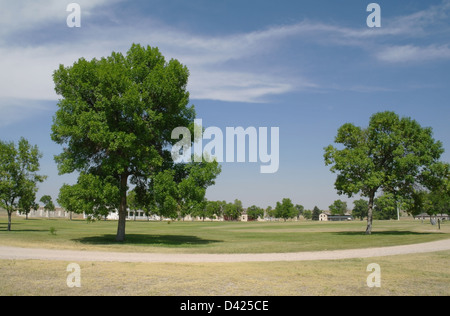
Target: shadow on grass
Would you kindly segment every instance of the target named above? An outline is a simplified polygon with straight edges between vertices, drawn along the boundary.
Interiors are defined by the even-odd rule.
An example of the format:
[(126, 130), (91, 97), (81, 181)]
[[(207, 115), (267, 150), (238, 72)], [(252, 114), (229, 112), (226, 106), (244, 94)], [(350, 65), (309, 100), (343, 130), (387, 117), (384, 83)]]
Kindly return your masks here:
[(125, 238), (125, 242), (117, 242), (115, 239), (116, 235), (109, 234), (107, 235), (95, 236), (73, 239), (73, 241), (79, 242), (84, 244), (99, 245), (127, 244), (155, 246), (190, 246), (205, 245), (215, 243), (224, 242), (220, 240), (215, 240), (203, 239), (196, 236), (178, 235), (158, 235), (136, 234), (127, 234)]
[[(439, 233), (437, 234), (441, 234), (443, 233), (438, 231), (434, 232), (425, 232), (405, 231), (372, 231), (371, 235), (392, 236), (401, 236), (416, 235), (420, 236), (421, 235), (429, 235)], [(338, 232), (332, 233), (338, 235), (356, 236), (361, 235), (365, 235), (365, 231), (345, 231), (343, 232)]]

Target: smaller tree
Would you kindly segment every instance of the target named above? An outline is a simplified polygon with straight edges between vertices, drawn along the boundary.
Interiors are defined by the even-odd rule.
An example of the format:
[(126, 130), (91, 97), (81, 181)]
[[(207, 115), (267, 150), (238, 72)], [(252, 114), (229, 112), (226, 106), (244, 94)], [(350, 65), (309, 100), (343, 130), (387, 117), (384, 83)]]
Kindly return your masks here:
[(450, 164), (443, 164), (443, 174), (440, 176), (435, 178), (436, 181), (431, 191), (422, 189), (423, 190), (417, 190), (414, 194), (413, 201), (410, 205), (409, 212), (413, 214), (413, 215), (417, 215), (424, 212), (430, 215), (430, 222), (431, 220), (431, 216), (439, 214), (450, 214)]
[(363, 199), (360, 199), (353, 202), (354, 203), (354, 207), (352, 211), (352, 215), (356, 218), (360, 218), (360, 220), (363, 220), (366, 216), (367, 218), (368, 210), (368, 201)]
[(345, 215), (345, 214), (347, 211), (347, 203), (343, 201), (339, 200), (335, 200), (333, 204), (329, 206), (329, 209), (332, 215)]
[(206, 217), (210, 218), (212, 220), (221, 213), (221, 206), (219, 201), (206, 201), (205, 204), (204, 212)]
[(315, 206), (312, 212), (312, 217), (310, 218), (314, 221), (318, 221), (319, 219), (319, 217), (322, 212), (317, 206)]
[(296, 203), (295, 208), (297, 212), (297, 219), (300, 219), (300, 216), (303, 215), (304, 210), (304, 206), (297, 204)]
[(106, 217), (111, 211), (117, 210), (118, 206), (120, 202), (117, 197), (118, 196), (117, 187), (114, 183), (115, 181), (112, 177), (100, 178), (102, 177), (89, 174), (81, 173), (76, 184), (71, 186), (66, 184), (61, 188), (58, 198), (58, 203), (67, 210), (67, 211), (85, 215), (88, 221)]
[(268, 206), (265, 211), (265, 216), (270, 218), (271, 219), (275, 217), (275, 210), (271, 207), (273, 206)]
[(219, 164), (215, 161), (210, 163), (204, 161), (199, 163), (195, 162), (183, 165), (179, 165), (177, 170), (171, 169), (165, 170), (155, 175), (152, 179), (152, 186), (149, 192), (152, 197), (149, 199), (154, 201), (160, 216), (169, 217), (173, 219), (179, 217), (183, 218), (187, 215), (196, 215), (205, 216), (205, 197), (207, 188), (215, 183), (216, 177), (220, 174), (221, 168)]
[(379, 197), (374, 200), (374, 206), (375, 204), (374, 213), (374, 218), (378, 220), (388, 220), (397, 218), (397, 203), (393, 195), (389, 193), (385, 193)]
[(22, 197), (20, 199), (18, 206), (19, 206), (19, 210), (21, 213), (26, 215), (26, 219), (28, 219), (28, 215), (31, 211), (32, 210), (38, 210), (40, 206), (36, 202), (36, 198), (37, 188), (34, 182), (28, 182), (24, 185), (24, 189)]
[(249, 220), (256, 220), (260, 217), (263, 217), (264, 215), (264, 210), (261, 208), (255, 205), (251, 205), (247, 210), (247, 213)]
[(224, 216), (226, 220), (236, 220), (242, 215), (243, 209), (241, 200), (235, 199), (234, 203), (227, 203), (224, 210)]
[(6, 142), (0, 141), (0, 207), (6, 210), (8, 215), (8, 223), (7, 230), (11, 232), (11, 218), (14, 211), (28, 209), (32, 206), (33, 195), (37, 190), (37, 184), (43, 182), (46, 177), (37, 174), (40, 167), (39, 160), (43, 157), (39, 151), (37, 146), (31, 146), (25, 138), (20, 138), (17, 148), (14, 142)]
[(285, 222), (286, 220), (297, 216), (298, 212), (289, 198), (284, 198), (281, 203), (279, 202), (278, 201), (275, 209), (275, 213), (277, 218), (283, 218)]
[(40, 200), (40, 202), (44, 204), (44, 210), (48, 212), (48, 217), (50, 217), (50, 212), (55, 211), (55, 209), (56, 209), (51, 197), (52, 196), (46, 195), (44, 195)]
[(72, 215), (73, 213), (77, 213), (77, 204), (78, 202), (76, 198), (76, 192), (74, 192), (74, 187), (66, 184), (64, 184), (61, 188), (57, 199), (57, 203), (67, 211), (70, 215), (70, 220), (72, 220)]
[(310, 210), (305, 210), (303, 213), (303, 217), (308, 220), (311, 220), (312, 218), (312, 211)]

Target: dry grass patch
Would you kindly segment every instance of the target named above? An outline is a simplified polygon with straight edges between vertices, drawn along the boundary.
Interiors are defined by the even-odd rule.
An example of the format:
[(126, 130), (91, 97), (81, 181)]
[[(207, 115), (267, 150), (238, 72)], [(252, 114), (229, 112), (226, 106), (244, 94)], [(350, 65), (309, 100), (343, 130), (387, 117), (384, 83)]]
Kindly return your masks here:
[[(383, 257), (377, 258), (324, 261), (296, 262), (179, 264), (175, 263), (165, 264), (131, 263), (80, 263), (82, 288), (67, 288), (66, 279), (69, 273), (66, 272), (67, 262), (56, 262), (33, 260), (20, 261), (8, 260), (0, 260), (0, 295), (117, 295), (126, 296), (130, 295), (173, 296), (232, 296), (253, 295), (257, 296), (354, 295), (415, 295), (446, 296), (450, 295), (450, 251), (432, 253)], [(381, 288), (369, 288), (365, 282), (369, 274), (365, 269), (369, 263), (378, 263), (381, 268)]]

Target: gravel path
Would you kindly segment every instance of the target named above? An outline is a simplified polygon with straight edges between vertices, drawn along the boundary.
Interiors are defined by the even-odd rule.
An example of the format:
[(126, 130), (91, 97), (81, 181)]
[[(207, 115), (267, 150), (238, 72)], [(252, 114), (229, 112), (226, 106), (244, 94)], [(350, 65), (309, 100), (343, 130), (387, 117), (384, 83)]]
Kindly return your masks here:
[(309, 252), (287, 253), (238, 254), (171, 254), (149, 253), (130, 253), (83, 251), (61, 250), (9, 247), (7, 246), (0, 246), (0, 259), (17, 260), (25, 260), (29, 259), (77, 262), (87, 261), (98, 262), (133, 262), (156, 263), (220, 263), (247, 262), (291, 261), (331, 260), (355, 258), (364, 258), (419, 253), (434, 252), (439, 251), (450, 250), (450, 239), (419, 244), (385, 247), (375, 248)]

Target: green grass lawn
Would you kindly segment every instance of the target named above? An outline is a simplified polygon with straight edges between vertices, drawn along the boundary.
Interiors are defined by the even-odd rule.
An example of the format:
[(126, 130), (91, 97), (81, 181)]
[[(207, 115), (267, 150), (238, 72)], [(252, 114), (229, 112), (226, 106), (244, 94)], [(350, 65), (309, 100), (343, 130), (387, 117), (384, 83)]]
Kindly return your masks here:
[(126, 243), (115, 243), (115, 235), (117, 227), (117, 221), (100, 221), (89, 223), (83, 220), (70, 221), (63, 219), (26, 219), (13, 216), (12, 231), (6, 231), (7, 218), (0, 215), (0, 244), (10, 246), (107, 251), (145, 252), (196, 253), (252, 253), (313, 251), (343, 249), (375, 247), (418, 243), (450, 238), (450, 223), (443, 223), (440, 230), (428, 222), (415, 221), (409, 218), (399, 221), (375, 221), (373, 234), (369, 236), (364, 235), (366, 223), (361, 221), (345, 222), (313, 222), (309, 221), (291, 222), (181, 222), (160, 222), (128, 221)]
[[(80, 262), (81, 272), (81, 288), (69, 288), (66, 283), (68, 262), (37, 260), (0, 260), (0, 296), (19, 295), (145, 295), (162, 296), (183, 295), (189, 296), (210, 295), (232, 296), (369, 295), (415, 295), (450, 296), (450, 270), (448, 266), (450, 251), (441, 252), (372, 258), (295, 262), (205, 263), (190, 264), (160, 263)], [(7, 217), (0, 216), (0, 245), (61, 249), (187, 253), (249, 253), (307, 251), (372, 247), (417, 243), (450, 238), (450, 223), (443, 224), (440, 230), (426, 222), (405, 219), (400, 221), (374, 221), (374, 235), (364, 236), (365, 222), (265, 222), (261, 223), (221, 222), (127, 222), (127, 242), (118, 245), (114, 240), (117, 223), (113, 221), (88, 223), (81, 220), (74, 221), (50, 219), (33, 219), (13, 218), (13, 232), (6, 231)], [(370, 273), (365, 270), (370, 263), (378, 263), (381, 268), (381, 288), (369, 288), (365, 282)]]

